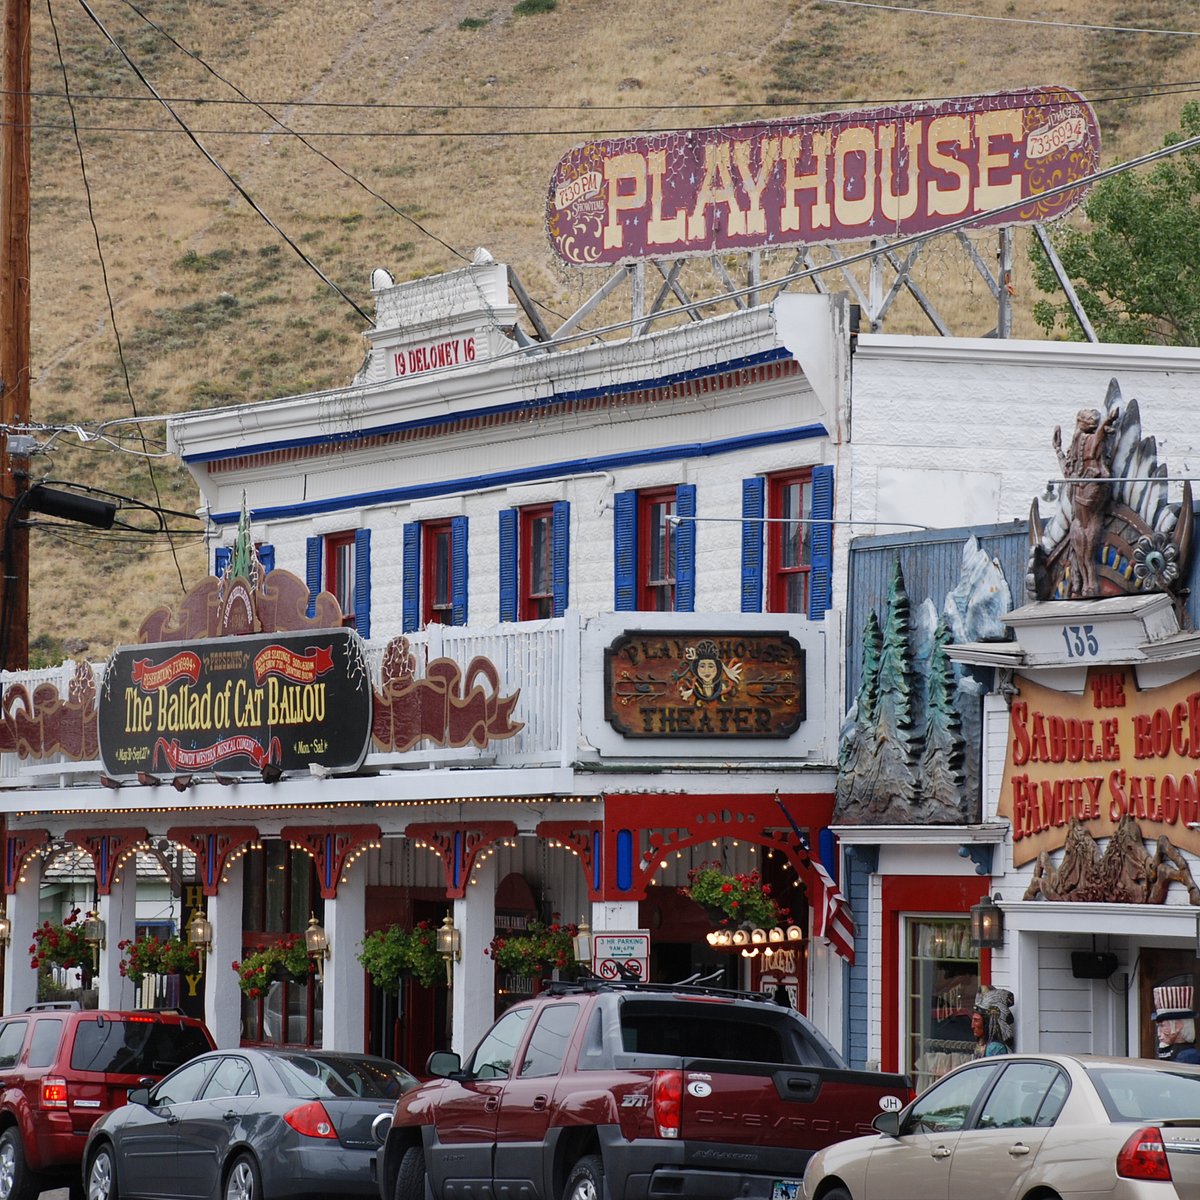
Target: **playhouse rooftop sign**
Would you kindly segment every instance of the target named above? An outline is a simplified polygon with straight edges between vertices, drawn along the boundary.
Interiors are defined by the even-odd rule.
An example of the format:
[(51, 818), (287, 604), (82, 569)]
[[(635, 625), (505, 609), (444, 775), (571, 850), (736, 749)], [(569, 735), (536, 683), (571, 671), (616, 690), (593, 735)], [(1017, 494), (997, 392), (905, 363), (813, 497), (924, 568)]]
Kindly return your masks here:
[[(552, 247), (566, 262), (577, 265), (616, 264), (643, 259), (931, 232), (964, 217), (980, 213), (979, 226), (1032, 223), (1063, 214), (1080, 202), (1084, 186), (1042, 200), (1040, 192), (1090, 176), (1099, 164), (1100, 137), (1095, 115), (1082, 95), (1060, 86), (1038, 88), (931, 103), (915, 103), (790, 119), (589, 142), (570, 150), (555, 167), (548, 192), (547, 227)], [(988, 211), (1023, 201), (1029, 202), (1001, 215), (987, 216)]]

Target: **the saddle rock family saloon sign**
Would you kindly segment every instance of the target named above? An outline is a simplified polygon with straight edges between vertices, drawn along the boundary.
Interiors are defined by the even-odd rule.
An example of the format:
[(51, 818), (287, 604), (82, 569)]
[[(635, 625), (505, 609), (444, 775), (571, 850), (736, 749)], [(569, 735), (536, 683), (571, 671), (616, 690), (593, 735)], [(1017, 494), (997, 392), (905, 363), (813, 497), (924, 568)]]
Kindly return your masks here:
[(621, 635), (605, 651), (605, 715), (611, 726), (626, 738), (787, 738), (797, 731), (805, 717), (805, 653), (795, 638), (781, 632), (752, 633), (631, 631)]
[[(1070, 89), (1051, 86), (930, 103), (915, 103), (789, 119), (588, 142), (569, 151), (555, 167), (548, 190), (546, 228), (554, 251), (570, 265), (617, 264), (636, 260), (932, 232), (956, 220), (980, 213), (979, 226), (1032, 223), (1064, 214), (1082, 199), (1084, 186), (1041, 199), (1039, 193), (1089, 177), (1099, 164), (1100, 140), (1096, 118), (1085, 98)], [(988, 211), (1015, 204), (1018, 208), (988, 217)]]
[(1172, 843), (1200, 853), (1200, 834), (1188, 827), (1200, 821), (1200, 672), (1150, 691), (1140, 692), (1130, 669), (1092, 669), (1082, 695), (1053, 691), (1021, 677), (1010, 709), (1007, 754), (998, 811), (1012, 822), (1014, 867), (1063, 846), (1073, 819), (1097, 839), (1111, 836), (1124, 817), (1133, 817), (1148, 839), (1165, 835)]
[(286, 770), (304, 770), (314, 763), (331, 769), (354, 770), (364, 760), (371, 734), (372, 689), (360, 639), (350, 629), (281, 633), (201, 642), (144, 645), (118, 649), (108, 663), (98, 703), (100, 753), (105, 772), (116, 779), (143, 771), (257, 773), (269, 762)]

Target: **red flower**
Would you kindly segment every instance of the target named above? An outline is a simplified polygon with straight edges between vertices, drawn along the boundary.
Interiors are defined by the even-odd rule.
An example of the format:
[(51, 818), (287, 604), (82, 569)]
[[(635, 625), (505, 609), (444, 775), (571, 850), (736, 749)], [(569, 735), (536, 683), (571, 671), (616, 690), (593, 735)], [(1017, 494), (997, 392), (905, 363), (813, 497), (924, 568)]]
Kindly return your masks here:
[(721, 889), (722, 893), (727, 894), (731, 893), (733, 889), (732, 884), (728, 883), (723, 884)]

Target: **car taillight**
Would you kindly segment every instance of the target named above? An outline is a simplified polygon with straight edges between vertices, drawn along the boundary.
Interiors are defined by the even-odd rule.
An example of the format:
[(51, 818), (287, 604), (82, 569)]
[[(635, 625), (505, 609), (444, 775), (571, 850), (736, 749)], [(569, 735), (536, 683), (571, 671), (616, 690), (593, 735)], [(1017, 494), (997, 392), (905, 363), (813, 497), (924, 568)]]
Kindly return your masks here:
[(1142, 1180), (1170, 1181), (1172, 1177), (1168, 1160), (1159, 1128), (1147, 1127), (1134, 1132), (1124, 1144), (1117, 1157), (1116, 1172), (1119, 1177)]
[(682, 1071), (656, 1071), (654, 1076), (653, 1093), (653, 1109), (656, 1133), (661, 1138), (679, 1138), (681, 1125)]
[(42, 1082), (41, 1089), (41, 1106), (46, 1109), (66, 1109), (68, 1105), (67, 1083), (65, 1079), (57, 1077), (45, 1077)]
[(284, 1115), (285, 1122), (299, 1133), (307, 1137), (336, 1139), (337, 1135), (330, 1117), (322, 1104), (317, 1100), (291, 1110)]

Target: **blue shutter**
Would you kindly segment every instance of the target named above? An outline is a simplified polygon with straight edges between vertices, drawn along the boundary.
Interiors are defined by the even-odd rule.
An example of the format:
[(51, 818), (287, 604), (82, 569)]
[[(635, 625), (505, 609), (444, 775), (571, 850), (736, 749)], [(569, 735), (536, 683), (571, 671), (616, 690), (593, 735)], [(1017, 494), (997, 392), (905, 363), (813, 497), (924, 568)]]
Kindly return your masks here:
[(465, 626), (468, 622), (468, 564), (467, 560), (468, 538), (468, 517), (463, 516), (451, 518), (452, 624), (456, 626)]
[(323, 545), (323, 539), (319, 536), (306, 538), (306, 579), (309, 595), (307, 611), (307, 616), (311, 618), (315, 615), (315, 599), (321, 588), (321, 573)]
[(636, 607), (636, 544), (637, 492), (630, 491), (614, 495), (614, 578), (615, 588), (614, 607), (616, 611), (634, 611)]
[(354, 568), (355, 572), (354, 587), (354, 604), (355, 626), (360, 635), (365, 639), (370, 637), (371, 580), (370, 548), (371, 544), (371, 530), (361, 529), (355, 532), (354, 547)]
[(553, 594), (552, 615), (557, 618), (563, 615), (569, 603), (569, 552), (570, 530), (570, 502), (560, 501), (552, 505), (552, 588)]
[(811, 529), (811, 566), (808, 616), (812, 619), (822, 619), (824, 614), (831, 606), (832, 530), (833, 502), (833, 468), (829, 466), (817, 466), (813, 468), (811, 516), (813, 523)]
[(420, 571), (421, 527), (419, 523), (406, 523), (403, 527), (402, 631), (408, 633), (417, 631), (420, 625)]
[(224, 573), (228, 566), (232, 553), (231, 548), (218, 546), (214, 551), (214, 569), (213, 573), (215, 577), (220, 578)]
[(269, 544), (261, 544), (256, 547), (257, 555), (263, 571), (264, 576), (275, 570), (275, 549), (273, 545)]
[(764, 514), (765, 481), (761, 476), (742, 480), (742, 559), (741, 612), (755, 613), (763, 611), (763, 560), (764, 540), (762, 519)]
[[(695, 570), (696, 524), (695, 519), (682, 519), (676, 523), (675, 538), (675, 612), (694, 612), (696, 571)], [(676, 515), (681, 518), (694, 518), (696, 514), (696, 486), (689, 484), (680, 484), (676, 490)]]
[(515, 622), (518, 618), (518, 546), (519, 516), (517, 508), (503, 509), (499, 513), (499, 621), (504, 622)]

